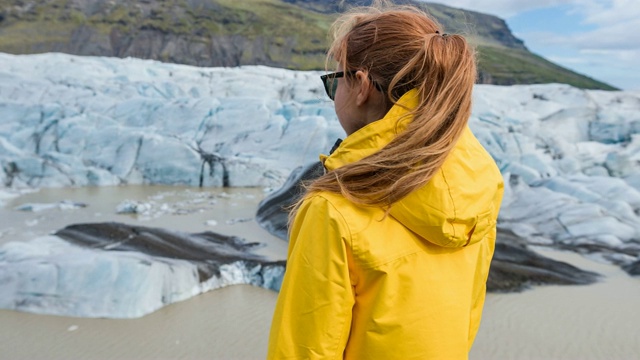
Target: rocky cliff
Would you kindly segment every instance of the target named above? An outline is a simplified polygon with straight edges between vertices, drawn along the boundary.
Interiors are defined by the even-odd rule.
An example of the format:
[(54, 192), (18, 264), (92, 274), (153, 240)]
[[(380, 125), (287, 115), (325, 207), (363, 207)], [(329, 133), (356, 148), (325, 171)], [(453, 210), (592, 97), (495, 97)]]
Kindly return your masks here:
[[(242, 0), (145, 0), (132, 2), (124, 0), (59, 0), (15, 1), (0, 0), (0, 52), (23, 54), (47, 52), (60, 52), (81, 55), (136, 57), (197, 66), (219, 66), (262, 65), (303, 70), (324, 68), (328, 28), (337, 14), (350, 6), (370, 3), (365, 0)], [(494, 16), (453, 8), (438, 4), (417, 2), (442, 23), (447, 32), (465, 34), (479, 49), (480, 83), (507, 84), (561, 82), (584, 88), (614, 89), (608, 85), (564, 69), (530, 53), (521, 40), (514, 37), (504, 21)]]

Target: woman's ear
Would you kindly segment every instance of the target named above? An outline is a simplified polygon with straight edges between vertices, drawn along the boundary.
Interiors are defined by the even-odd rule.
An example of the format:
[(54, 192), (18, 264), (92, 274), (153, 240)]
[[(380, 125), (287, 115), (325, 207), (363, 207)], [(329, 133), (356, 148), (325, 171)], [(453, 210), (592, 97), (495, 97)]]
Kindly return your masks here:
[(355, 77), (357, 89), (356, 100), (356, 105), (360, 106), (365, 104), (369, 99), (372, 90), (376, 91), (373, 83), (365, 72), (360, 70), (356, 72), (356, 79)]

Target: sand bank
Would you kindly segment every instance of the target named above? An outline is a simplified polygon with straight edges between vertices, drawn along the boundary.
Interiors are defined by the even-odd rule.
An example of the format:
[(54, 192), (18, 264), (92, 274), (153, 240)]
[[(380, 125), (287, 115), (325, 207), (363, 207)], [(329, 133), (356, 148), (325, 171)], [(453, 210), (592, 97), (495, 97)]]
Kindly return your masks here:
[(270, 322), (277, 294), (271, 291), (247, 285), (236, 285), (206, 293), (182, 302), (173, 304), (142, 318), (128, 320), (88, 319), (38, 315), (8, 311), (0, 311), (0, 357), (8, 359), (201, 359), (265, 359)]

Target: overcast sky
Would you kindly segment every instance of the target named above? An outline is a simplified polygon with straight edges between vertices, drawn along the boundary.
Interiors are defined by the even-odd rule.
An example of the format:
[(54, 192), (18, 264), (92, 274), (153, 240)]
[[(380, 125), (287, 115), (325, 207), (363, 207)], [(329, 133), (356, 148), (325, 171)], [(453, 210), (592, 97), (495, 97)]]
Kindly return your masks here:
[(622, 89), (631, 90), (640, 90), (640, 0), (451, 0), (441, 1), (435, 0), (448, 6), (457, 7), (495, 15), (505, 19), (515, 36), (523, 40), (530, 51), (542, 56), (560, 65)]

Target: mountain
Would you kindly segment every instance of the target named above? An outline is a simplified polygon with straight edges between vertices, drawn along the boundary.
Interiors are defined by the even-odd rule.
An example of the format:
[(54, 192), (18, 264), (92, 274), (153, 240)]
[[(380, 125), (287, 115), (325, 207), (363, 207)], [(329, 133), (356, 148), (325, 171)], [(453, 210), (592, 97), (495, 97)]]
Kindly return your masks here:
[[(301, 70), (323, 69), (325, 65), (325, 52), (328, 44), (327, 31), (337, 14), (350, 6), (371, 3), (366, 0), (146, 0), (139, 1), (115, 0), (58, 0), (16, 1), (0, 0), (0, 51), (15, 54), (29, 54), (47, 52), (59, 52), (82, 55), (147, 58), (175, 63), (202, 66), (263, 65)], [(559, 82), (582, 88), (614, 90), (611, 86), (561, 67), (529, 52), (521, 40), (515, 38), (503, 20), (493, 16), (432, 3), (414, 2), (402, 0), (425, 8), (442, 23), (446, 32), (463, 34), (478, 47), (479, 59), (479, 83), (506, 85)]]

